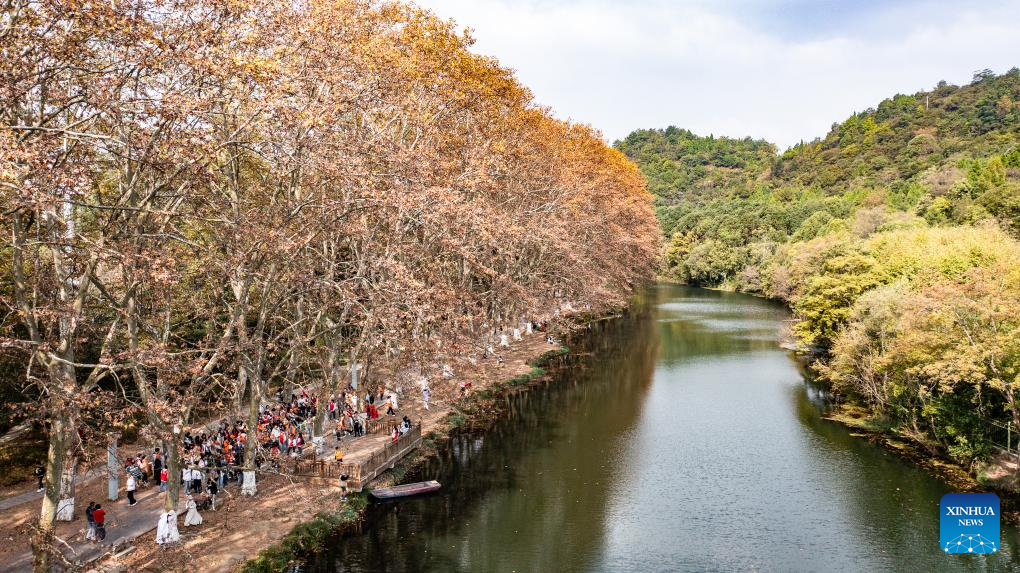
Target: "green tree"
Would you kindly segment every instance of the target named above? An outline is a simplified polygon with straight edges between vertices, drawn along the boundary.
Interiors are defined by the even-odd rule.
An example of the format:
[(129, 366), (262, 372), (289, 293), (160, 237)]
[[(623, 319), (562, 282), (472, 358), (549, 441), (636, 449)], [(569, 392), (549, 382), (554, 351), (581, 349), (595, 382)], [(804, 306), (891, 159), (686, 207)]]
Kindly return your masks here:
[(868, 255), (858, 252), (834, 258), (825, 263), (820, 273), (808, 279), (806, 292), (794, 302), (794, 308), (800, 321), (794, 326), (794, 330), (804, 343), (810, 345), (827, 346), (839, 330), (850, 319), (851, 310), (858, 297), (870, 289), (883, 283), (885, 279), (877, 272), (875, 260)]

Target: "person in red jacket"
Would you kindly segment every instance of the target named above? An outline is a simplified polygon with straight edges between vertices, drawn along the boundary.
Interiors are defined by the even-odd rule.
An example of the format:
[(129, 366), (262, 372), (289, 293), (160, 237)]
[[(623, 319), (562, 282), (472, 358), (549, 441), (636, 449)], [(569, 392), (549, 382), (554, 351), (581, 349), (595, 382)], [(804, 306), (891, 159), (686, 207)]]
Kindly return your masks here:
[(95, 523), (95, 541), (100, 542), (105, 539), (106, 534), (105, 525), (105, 510), (103, 510), (101, 504), (96, 504), (96, 505), (92, 513), (92, 518)]

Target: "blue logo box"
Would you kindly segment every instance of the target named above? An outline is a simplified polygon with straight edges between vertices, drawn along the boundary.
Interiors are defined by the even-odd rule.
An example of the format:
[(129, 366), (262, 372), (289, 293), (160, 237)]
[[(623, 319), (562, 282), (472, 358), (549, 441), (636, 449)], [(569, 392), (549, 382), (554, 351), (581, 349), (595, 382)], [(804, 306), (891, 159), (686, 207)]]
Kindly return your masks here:
[(941, 498), (940, 537), (940, 547), (944, 553), (998, 553), (1000, 545), (1000, 501), (997, 495), (988, 493), (948, 493)]

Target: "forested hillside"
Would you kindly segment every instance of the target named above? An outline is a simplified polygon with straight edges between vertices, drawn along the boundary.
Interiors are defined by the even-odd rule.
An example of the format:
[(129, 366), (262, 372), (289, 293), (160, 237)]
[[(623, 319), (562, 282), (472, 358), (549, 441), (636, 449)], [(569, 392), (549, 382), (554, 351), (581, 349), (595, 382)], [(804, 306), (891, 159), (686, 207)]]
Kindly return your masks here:
[(794, 309), (798, 320), (794, 330), (803, 344), (823, 352), (818, 370), (837, 392), (866, 403), (879, 417), (912, 433), (938, 441), (963, 460), (988, 455), (992, 442), (1005, 441), (1006, 423), (1020, 427), (1020, 378), (1020, 80), (1020, 69), (1000, 75), (982, 71), (965, 87), (941, 83), (933, 91), (892, 97), (835, 125), (825, 137), (776, 154), (763, 141), (701, 138), (677, 128), (635, 132), (615, 145), (638, 163), (657, 197), (657, 214), (666, 239), (663, 273), (678, 281), (707, 286), (721, 286), (782, 299)]
[(700, 137), (687, 130), (670, 127), (664, 130), (637, 130), (616, 146), (639, 164), (648, 181), (649, 190), (658, 197), (660, 205), (681, 202), (705, 202), (735, 187), (747, 187), (755, 177), (769, 167), (774, 160), (776, 149), (774, 145), (763, 140)]

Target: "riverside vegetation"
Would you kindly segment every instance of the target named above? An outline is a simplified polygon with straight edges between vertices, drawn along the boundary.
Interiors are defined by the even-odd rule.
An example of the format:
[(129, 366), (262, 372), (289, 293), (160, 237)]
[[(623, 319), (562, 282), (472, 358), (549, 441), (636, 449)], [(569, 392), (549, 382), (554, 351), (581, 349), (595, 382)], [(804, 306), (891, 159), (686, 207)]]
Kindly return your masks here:
[(940, 83), (931, 91), (892, 97), (835, 125), (825, 137), (777, 153), (775, 146), (763, 140), (701, 137), (677, 128), (635, 131), (615, 145), (638, 163), (656, 197), (656, 211), (666, 240), (663, 275), (688, 284), (734, 289), (784, 300), (795, 312), (794, 332), (803, 347), (817, 352), (816, 371), (837, 395), (866, 407), (873, 422), (942, 449), (964, 465), (993, 455), (1020, 426), (1020, 186), (1020, 70), (1015, 68), (1002, 75), (981, 71), (965, 87)]

